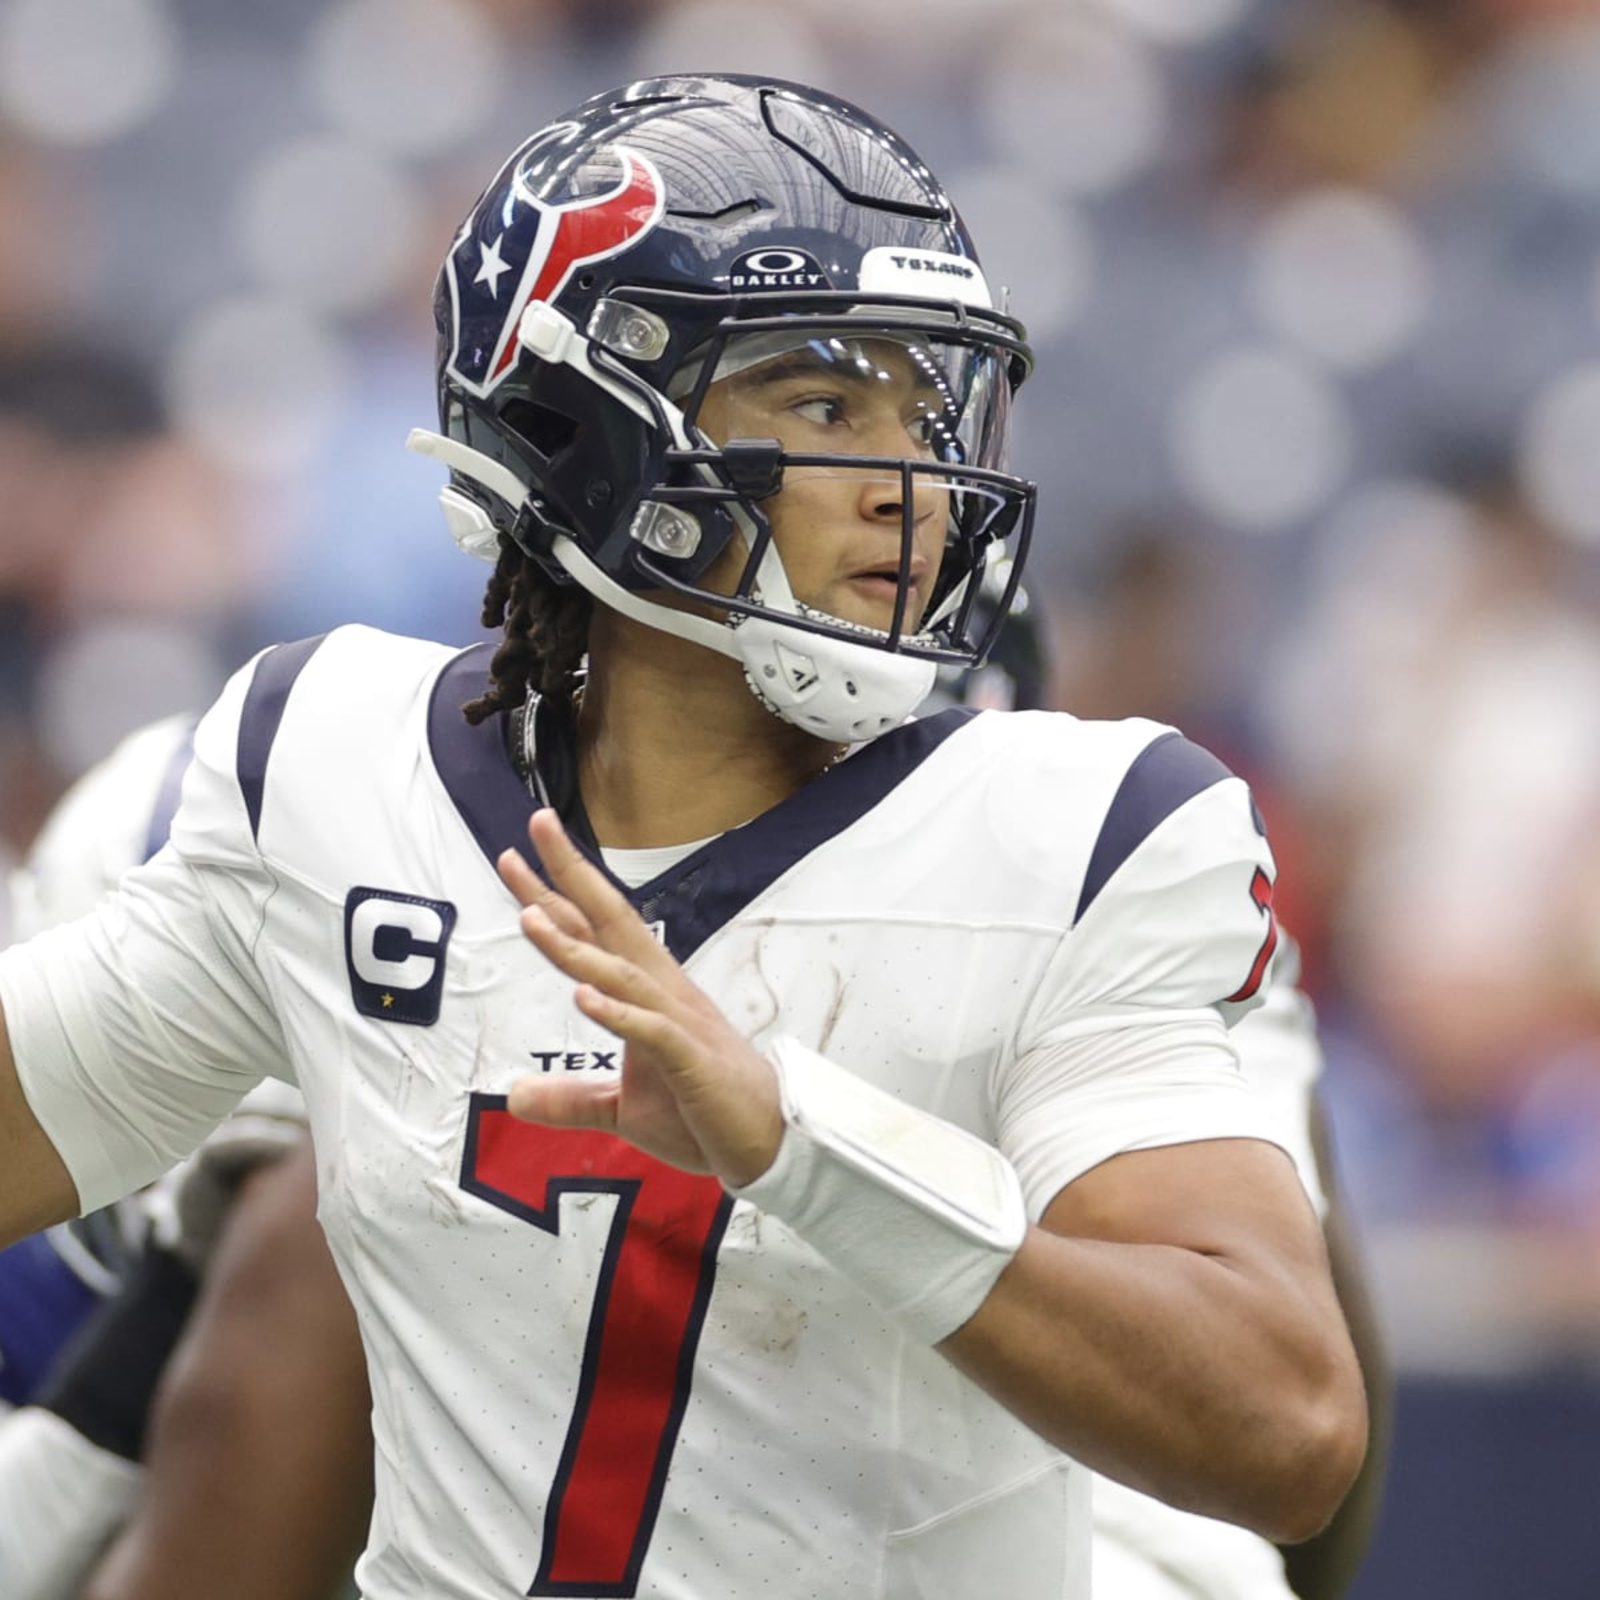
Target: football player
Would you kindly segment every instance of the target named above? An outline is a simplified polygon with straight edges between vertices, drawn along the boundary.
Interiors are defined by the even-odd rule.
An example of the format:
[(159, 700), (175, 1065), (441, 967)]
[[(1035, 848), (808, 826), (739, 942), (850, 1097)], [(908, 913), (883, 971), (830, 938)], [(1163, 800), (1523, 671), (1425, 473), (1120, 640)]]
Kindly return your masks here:
[[(275, 1351), (257, 1345), (247, 1384), (234, 1367), (214, 1392), (224, 1408), (241, 1398), (261, 1406), (277, 1386), (336, 1422), (348, 1416), (349, 1373), (327, 1333), (342, 1300), (305, 1198), (309, 1153), (298, 1092), (270, 1081), (253, 1091), (196, 1154), (149, 1189), (77, 1222), (59, 1225), (0, 1252), (0, 1393), (17, 1409), (0, 1422), (0, 1592), (10, 1600), (78, 1600), (102, 1549), (136, 1507), (135, 1533), (151, 1536), (142, 1469), (156, 1388), (188, 1329), (203, 1275), (216, 1279), (201, 1304), (197, 1328), (216, 1326), (240, 1293), (237, 1259), (269, 1245), (286, 1291), (274, 1296), (269, 1316), (252, 1318), (252, 1338), (295, 1330)], [(60, 801), (9, 889), (19, 934), (58, 924), (89, 911), (131, 867), (153, 855), (165, 841), (191, 749), (193, 718), (174, 717), (130, 736)], [(290, 1416), (248, 1436), (235, 1416), (224, 1431), (173, 1443), (181, 1423), (167, 1423), (163, 1481), (182, 1470), (191, 1492), (184, 1541), (160, 1526), (163, 1548), (179, 1558), (244, 1499), (252, 1512), (227, 1529), (231, 1563), (249, 1553), (248, 1536), (263, 1518), (279, 1530), (295, 1524), (283, 1502), (311, 1498), (338, 1513), (346, 1495), (359, 1495), (371, 1441), (342, 1456), (335, 1440), (319, 1439), (313, 1457)], [(288, 1545), (273, 1545), (264, 1596), (316, 1600), (328, 1594), (346, 1550), (328, 1551), (320, 1520), (306, 1517)], [(183, 1370), (179, 1397), (192, 1395), (230, 1352), (212, 1336), (203, 1340)], [(249, 1472), (228, 1474), (229, 1452), (250, 1444)], [(264, 1169), (301, 1145), (306, 1152), (270, 1177)], [(244, 1596), (256, 1580), (229, 1570), (229, 1587)], [(169, 1573), (149, 1594), (178, 1595)], [(335, 1286), (331, 1305), (314, 1298), (327, 1279)], [(365, 1436), (364, 1410), (357, 1404), (353, 1419)], [(129, 1554), (119, 1549), (116, 1572), (129, 1567)], [(226, 1229), (227, 1250), (213, 1260)]]
[[(367, 1521), (371, 1442), (359, 1339), (314, 1218), (316, 1169), (307, 1149), (254, 1181), (230, 1211), (225, 1246), (208, 1261), (206, 1298), (178, 1344), (179, 1358), (162, 1392), (142, 1474), (105, 1462), (57, 1420), (22, 1445), (0, 1433), (0, 1502), (72, 1473), (71, 1492), (54, 1496), (55, 1521), (32, 1523), (26, 1574), (0, 1526), (0, 1572), (11, 1600), (49, 1600), (77, 1594), (82, 1573), (124, 1507), (130, 1520), (88, 1590), (93, 1600), (177, 1600), (227, 1587), (242, 1600), (320, 1600), (332, 1592)], [(175, 720), (130, 739), (62, 804), (21, 879), (32, 922), (64, 920), (87, 906), (162, 842), (175, 798), (172, 774), (188, 754), (191, 725)], [(1281, 1554), (1244, 1529), (1195, 1517), (1101, 1478), (1095, 1483), (1095, 1589), (1120, 1600), (1289, 1600)], [(1314, 1145), (1320, 1060), (1310, 1008), (1294, 989), (1293, 946), (1284, 946), (1263, 1006), (1239, 1022), (1232, 1035), (1244, 1071), (1268, 1102), (1275, 1128), (1327, 1222), (1335, 1265), (1346, 1267), (1341, 1297), (1352, 1321), (1377, 1420), (1382, 1418), (1383, 1356), (1371, 1334), (1359, 1266), (1330, 1203), (1332, 1185)], [(1045, 706), (1051, 655), (1044, 612), (1021, 590), (981, 671), (942, 670), (922, 716), (961, 705), (1020, 710)], [(1343, 1594), (1371, 1532), (1369, 1503), (1343, 1506), (1332, 1530), (1294, 1551), (1294, 1594), (1318, 1600)], [(102, 1361), (121, 1392), (149, 1393), (150, 1365), (122, 1361), (127, 1319), (103, 1318), (97, 1338), (80, 1345), (75, 1367)], [(0, 1256), (0, 1349), (9, 1349), (4, 1320), (43, 1308), (6, 1268), (29, 1241)], [(1005, 587), (1003, 574), (987, 574), (979, 606), (992, 605)], [(61, 1554), (58, 1562), (42, 1558), (47, 1540)], [(1382, 1464), (1375, 1450), (1363, 1476)]]
[(585, 102), (515, 151), (462, 225), (439, 279), (440, 431), (415, 441), (451, 473), (442, 504), (461, 545), (496, 562), (484, 610), (501, 644), (462, 652), (353, 627), (267, 652), (239, 673), (200, 726), (169, 844), (91, 917), (0, 956), (0, 1227), (16, 1234), (113, 1198), (189, 1151), (264, 1072), (302, 1089), (318, 1155), (319, 1212), (360, 1325), (372, 1388), (378, 1498), (358, 1577), (364, 1594), (706, 1594), (778, 1581), (789, 1594), (1077, 1596), (1089, 1584), (1089, 1468), (1281, 1540), (1314, 1535), (1347, 1492), (1366, 1443), (1362, 1385), (1313, 1210), (1240, 1077), (1226, 1027), (1259, 1002), (1275, 948), (1271, 855), (1243, 782), (1172, 729), (1039, 713), (951, 713), (908, 723), (940, 663), (977, 665), (989, 643), (974, 617), (983, 571), (1026, 552), (1034, 492), (1004, 466), (1009, 402), (1032, 362), (1020, 325), (997, 309), (970, 238), (928, 169), (890, 129), (833, 97), (779, 81), (698, 75), (641, 82)]

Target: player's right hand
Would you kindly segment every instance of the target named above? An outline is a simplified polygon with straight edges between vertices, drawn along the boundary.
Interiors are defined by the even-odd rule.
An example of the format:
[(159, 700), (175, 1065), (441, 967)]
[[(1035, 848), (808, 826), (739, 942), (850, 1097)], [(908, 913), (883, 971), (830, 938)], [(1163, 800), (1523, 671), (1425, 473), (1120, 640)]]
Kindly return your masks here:
[(577, 984), (573, 998), (581, 1011), (625, 1042), (621, 1080), (594, 1083), (527, 1076), (512, 1086), (507, 1102), (514, 1116), (555, 1126), (601, 1128), (682, 1169), (713, 1173), (729, 1186), (742, 1186), (770, 1168), (784, 1132), (777, 1077), (770, 1063), (736, 1030), (650, 931), (629, 901), (570, 840), (553, 810), (544, 809), (530, 818), (529, 836), (551, 881), (547, 886), (517, 851), (506, 851), (498, 863), (502, 878), (524, 907), (520, 922), (527, 939)]

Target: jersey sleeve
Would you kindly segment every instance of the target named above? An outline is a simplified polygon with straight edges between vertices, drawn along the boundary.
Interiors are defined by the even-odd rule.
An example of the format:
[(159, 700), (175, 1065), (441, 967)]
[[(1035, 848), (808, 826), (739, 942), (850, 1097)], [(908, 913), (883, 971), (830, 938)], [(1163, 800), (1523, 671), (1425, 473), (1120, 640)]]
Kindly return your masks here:
[(996, 1091), (1000, 1146), (1019, 1169), (1032, 1216), (1038, 1217), (1066, 1183), (1120, 1152), (1216, 1138), (1248, 1137), (1280, 1142), (1263, 1105), (1241, 1070), (1230, 1027), (1261, 1002), (1278, 939), (1270, 902), (1274, 862), (1246, 785), (1200, 747), (1169, 733), (1153, 741), (1133, 763), (1107, 810), (1071, 920), (1027, 1009)]
[(1299, 986), (1299, 955), (1292, 939), (1283, 939), (1261, 1006), (1240, 1021), (1231, 1034), (1245, 1076), (1262, 1105), (1274, 1138), (1293, 1158), (1303, 1185), (1319, 1216), (1326, 1218), (1328, 1202), (1313, 1142), (1313, 1105), (1324, 1062), (1312, 1003)]
[(263, 1075), (286, 1076), (285, 1049), (254, 954), (254, 942), (273, 882), (257, 851), (236, 768), (240, 715), (255, 663), (238, 673), (200, 725), (169, 841), (150, 862), (135, 869), (88, 915), (0, 954), (0, 996), (24, 1095), (71, 1173), (84, 1210), (96, 1208), (153, 1179), (191, 1151)]
[[(1204, 1008), (1214, 1011), (1230, 1026), (1262, 1001), (1279, 941), (1271, 901), (1277, 868), (1246, 784), (1196, 746), (1175, 737), (1150, 747), (1151, 767), (1130, 773), (1107, 815), (1072, 921), (1057, 953), (1050, 982), (1042, 986), (1024, 1026), (1037, 1038), (1085, 1027), (1110, 1026), (1129, 1016)], [(1169, 785), (1195, 783), (1214, 773), (1212, 780), (1152, 820)]]

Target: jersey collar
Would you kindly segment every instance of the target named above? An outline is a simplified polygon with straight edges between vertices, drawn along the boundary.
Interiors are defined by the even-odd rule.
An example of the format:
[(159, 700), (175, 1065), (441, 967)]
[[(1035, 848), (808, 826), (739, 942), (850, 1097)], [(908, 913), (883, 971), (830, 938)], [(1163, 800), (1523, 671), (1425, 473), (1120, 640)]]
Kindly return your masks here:
[[(956, 708), (888, 731), (745, 826), (717, 837), (649, 882), (633, 889), (606, 873), (649, 923), (661, 923), (666, 946), (681, 962), (799, 861), (869, 812), (977, 712)], [(461, 706), (482, 693), (494, 647), (486, 643), (463, 652), (446, 665), (436, 681), (429, 706), (429, 740), (435, 767), (456, 809), (491, 865), (507, 847), (528, 853), (527, 820), (535, 802), (508, 749), (508, 715), (500, 714), (474, 727), (462, 716)], [(573, 720), (563, 704), (546, 700), (534, 710), (538, 785), (578, 846), (605, 872), (578, 790)]]

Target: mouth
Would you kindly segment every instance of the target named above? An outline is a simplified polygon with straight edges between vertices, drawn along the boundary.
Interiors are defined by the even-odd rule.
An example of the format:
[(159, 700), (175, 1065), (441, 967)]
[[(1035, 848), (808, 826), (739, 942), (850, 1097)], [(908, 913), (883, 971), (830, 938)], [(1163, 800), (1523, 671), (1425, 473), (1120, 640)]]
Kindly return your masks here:
[[(900, 591), (900, 566), (897, 558), (864, 567), (849, 575), (846, 581), (853, 590), (880, 603), (886, 603), (892, 608)], [(907, 574), (907, 616), (912, 618), (916, 613), (927, 569), (927, 561), (914, 556)]]
[[(895, 608), (900, 595), (900, 581), (897, 567), (873, 568), (852, 575), (845, 580), (845, 587), (856, 603), (848, 609), (855, 613), (854, 620), (866, 623), (875, 629), (886, 631), (892, 627)], [(922, 613), (922, 605), (916, 577), (912, 576), (908, 582), (903, 613), (902, 627), (908, 632), (915, 629)]]
[(873, 571), (856, 574), (847, 580), (850, 587), (857, 592), (877, 600), (885, 600), (892, 605), (899, 592), (900, 586), (897, 574)]

